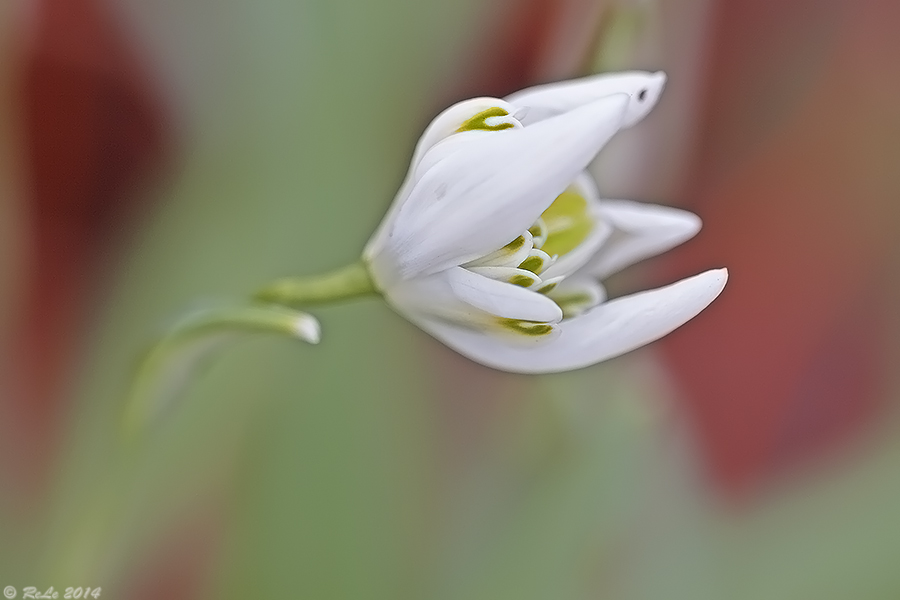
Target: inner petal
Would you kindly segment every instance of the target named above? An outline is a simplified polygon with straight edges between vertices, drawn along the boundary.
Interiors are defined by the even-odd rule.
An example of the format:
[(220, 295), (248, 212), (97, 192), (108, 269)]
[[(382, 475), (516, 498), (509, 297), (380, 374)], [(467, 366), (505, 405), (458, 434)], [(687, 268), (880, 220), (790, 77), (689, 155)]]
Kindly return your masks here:
[(512, 333), (523, 336), (532, 337), (544, 337), (554, 332), (554, 325), (550, 323), (530, 321), (515, 319), (498, 319), (498, 325)]
[(542, 283), (542, 279), (537, 275), (530, 271), (524, 269), (512, 267), (486, 266), (488, 267), (469, 267), (468, 270), (487, 278), (527, 288), (538, 286)]
[(590, 235), (595, 225), (595, 220), (591, 214), (588, 199), (573, 185), (560, 195), (542, 215), (542, 219), (547, 229), (547, 237), (541, 248), (546, 254), (563, 256), (578, 247)]
[(577, 278), (569, 278), (562, 282), (547, 294), (563, 311), (564, 319), (570, 319), (581, 315), (605, 301), (606, 297), (605, 288), (597, 281), (592, 279), (576, 277)]
[(537, 220), (528, 231), (532, 234), (534, 247), (540, 249), (546, 241), (548, 233), (548, 229), (543, 219), (539, 217)]
[(543, 251), (535, 248), (531, 250), (527, 258), (522, 261), (518, 266), (520, 268), (531, 272), (538, 275), (553, 263), (555, 259)]
[(449, 271), (446, 276), (455, 297), (470, 305), (497, 317), (507, 319), (540, 322), (558, 322), (562, 317), (562, 312), (556, 303), (545, 296), (515, 285), (485, 277), (467, 269), (457, 268)]
[(472, 267), (495, 266), (514, 267), (518, 265), (523, 261), (527, 259), (533, 249), (533, 239), (531, 233), (527, 231), (501, 248), (485, 256), (462, 265), (467, 268)]

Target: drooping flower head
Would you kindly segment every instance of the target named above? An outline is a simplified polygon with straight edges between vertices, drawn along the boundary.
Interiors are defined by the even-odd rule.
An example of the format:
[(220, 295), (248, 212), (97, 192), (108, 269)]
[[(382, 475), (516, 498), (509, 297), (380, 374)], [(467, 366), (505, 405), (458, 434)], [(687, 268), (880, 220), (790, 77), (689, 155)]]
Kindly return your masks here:
[(724, 269), (709, 271), (666, 287), (609, 301), (600, 280), (619, 269), (684, 242), (700, 230), (699, 218), (682, 210), (627, 201), (602, 199), (586, 168), (615, 133), (640, 121), (655, 106), (666, 80), (662, 73), (633, 72), (589, 78), (526, 89), (504, 99), (476, 98), (453, 105), (435, 118), (418, 141), (407, 176), (388, 214), (366, 248), (363, 256), (376, 286), (397, 311), (444, 343), (474, 360), (502, 370), (531, 373), (561, 371), (590, 365), (656, 340), (696, 315), (720, 293), (728, 276)]

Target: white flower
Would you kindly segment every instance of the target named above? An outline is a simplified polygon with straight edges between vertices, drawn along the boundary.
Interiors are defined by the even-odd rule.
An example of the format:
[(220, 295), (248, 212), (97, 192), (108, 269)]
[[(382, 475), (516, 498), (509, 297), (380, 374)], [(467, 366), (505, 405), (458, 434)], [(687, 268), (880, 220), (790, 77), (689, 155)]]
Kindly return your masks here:
[(585, 169), (618, 129), (638, 123), (656, 103), (666, 80), (663, 73), (632, 72), (599, 76), (527, 89), (503, 99), (477, 98), (461, 102), (444, 111), (429, 125), (418, 143), (407, 176), (391, 208), (363, 254), (375, 285), (395, 310), (444, 343), (473, 360), (501, 370), (526, 373), (557, 372), (583, 367), (619, 355), (658, 339), (695, 316), (721, 292), (727, 277), (726, 269), (708, 271), (666, 287), (608, 301), (600, 280), (621, 268), (671, 248), (692, 237), (700, 229), (700, 219), (687, 211), (622, 200), (603, 200)]

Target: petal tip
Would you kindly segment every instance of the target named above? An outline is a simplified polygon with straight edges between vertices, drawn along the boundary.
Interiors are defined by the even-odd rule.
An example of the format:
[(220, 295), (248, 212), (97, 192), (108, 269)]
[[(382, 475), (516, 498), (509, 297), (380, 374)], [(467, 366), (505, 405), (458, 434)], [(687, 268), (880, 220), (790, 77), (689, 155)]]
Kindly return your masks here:
[(703, 223), (701, 218), (697, 215), (687, 211), (685, 211), (684, 229), (684, 233), (687, 237), (689, 239), (695, 236), (702, 229)]
[(706, 279), (708, 283), (708, 298), (707, 305), (717, 298), (723, 290), (728, 280), (729, 273), (727, 268), (719, 268), (710, 270), (695, 276), (696, 279)]
[(716, 269), (710, 272), (715, 274), (719, 280), (722, 287), (726, 284), (729, 276), (729, 272), (727, 268), (723, 266), (723, 268)]

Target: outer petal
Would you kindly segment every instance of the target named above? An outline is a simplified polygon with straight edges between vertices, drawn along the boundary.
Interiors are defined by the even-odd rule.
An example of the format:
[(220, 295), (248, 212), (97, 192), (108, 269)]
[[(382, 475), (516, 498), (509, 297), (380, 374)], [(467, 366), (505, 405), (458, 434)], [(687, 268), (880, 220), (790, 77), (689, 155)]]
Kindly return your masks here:
[(417, 143), (411, 163), (413, 169), (421, 160), (425, 153), (438, 143), (454, 134), (467, 119), (484, 110), (494, 107), (502, 108), (511, 114), (516, 111), (516, 107), (503, 100), (491, 97), (480, 97), (459, 102), (441, 112), (428, 126)]
[(601, 279), (625, 267), (668, 250), (684, 242), (694, 236), (700, 229), (702, 224), (699, 217), (690, 212), (674, 208), (623, 200), (603, 200), (600, 204), (599, 212), (602, 219), (612, 225), (614, 231), (591, 261), (584, 268), (582, 272)]
[(366, 246), (363, 254), (368, 258), (379, 252), (401, 207), (407, 200), (415, 179), (414, 175), (424, 154), (439, 142), (453, 134), (466, 119), (479, 112), (495, 106), (503, 108), (512, 114), (516, 109), (503, 100), (489, 97), (480, 97), (459, 102), (441, 112), (428, 126), (418, 141), (415, 148), (408, 172), (387, 213)]
[(436, 321), (420, 320), (416, 323), (435, 337), (462, 354), (484, 365), (505, 371), (534, 374), (566, 371), (584, 367), (615, 357), (659, 339), (695, 316), (719, 295), (727, 279), (727, 270), (722, 269), (705, 272), (665, 287), (620, 298), (601, 305), (582, 316), (560, 323), (561, 335), (545, 344), (526, 348), (511, 346), (497, 338), (481, 332), (459, 329)]
[[(540, 215), (589, 163), (620, 127), (629, 98), (620, 93), (525, 128), (501, 131), (458, 142), (459, 151), (448, 155), (426, 172), (415, 184), (406, 203), (402, 206), (380, 252), (371, 258), (372, 274), (383, 290), (395, 281), (433, 273), (474, 259), (500, 248), (529, 228)], [(455, 143), (452, 137), (441, 144)]]
[(532, 87), (515, 93), (505, 99), (520, 109), (515, 116), (526, 126), (571, 110), (610, 95), (620, 93), (628, 94), (630, 99), (622, 127), (629, 127), (640, 121), (656, 104), (664, 86), (666, 78), (663, 72), (652, 73), (637, 71), (612, 74), (602, 74), (569, 81)]
[(510, 319), (556, 323), (562, 318), (562, 312), (558, 305), (547, 297), (521, 287), (487, 278), (460, 267), (455, 267), (443, 272), (403, 282), (390, 289), (386, 297), (389, 303), (399, 312), (415, 322), (422, 318), (436, 318), (443, 321), (452, 321), (482, 328), (494, 317)]

